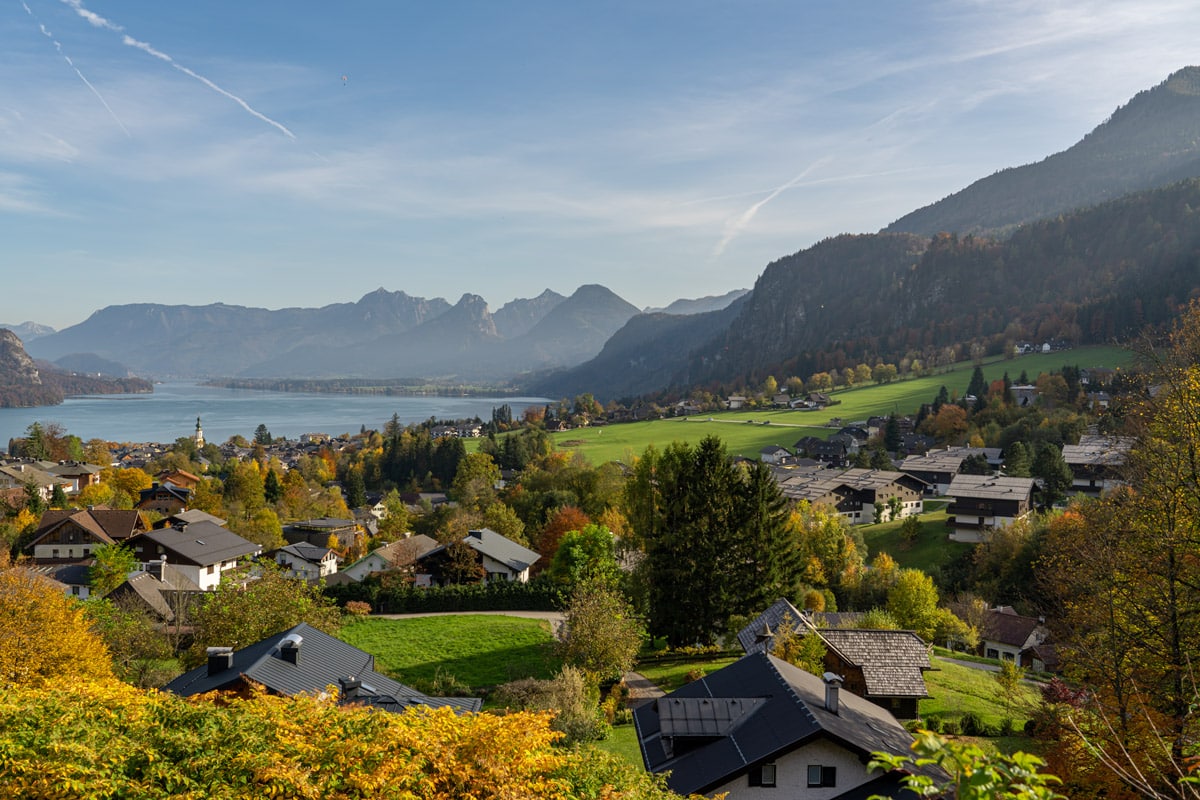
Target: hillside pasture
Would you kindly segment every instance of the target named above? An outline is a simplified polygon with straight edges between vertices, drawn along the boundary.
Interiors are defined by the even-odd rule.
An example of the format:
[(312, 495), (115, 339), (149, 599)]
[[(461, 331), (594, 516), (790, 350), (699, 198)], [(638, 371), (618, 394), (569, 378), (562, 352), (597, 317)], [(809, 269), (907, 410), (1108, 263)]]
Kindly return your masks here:
[(455, 614), (395, 619), (374, 617), (351, 621), (337, 634), (342, 640), (374, 656), (377, 670), (421, 690), (435, 690), (438, 683), (446, 684), (450, 679), (477, 692), (496, 685), (524, 677), (551, 678), (562, 666), (554, 651), (554, 640), (548, 621), (499, 615)]
[[(753, 409), (707, 413), (690, 416), (578, 429), (551, 434), (556, 446), (568, 452), (580, 452), (593, 465), (613, 461), (628, 463), (651, 443), (660, 448), (673, 440), (695, 444), (707, 435), (717, 435), (732, 454), (757, 459), (762, 448), (777, 444), (792, 450), (796, 440), (811, 435), (826, 438), (842, 424), (893, 413), (914, 414), (923, 403), (933, 402), (943, 384), (953, 397), (964, 395), (973, 371), (973, 362), (962, 362), (949, 371), (877, 385), (873, 384), (838, 390), (830, 394), (838, 403), (816, 412), (787, 409)], [(987, 381), (1000, 380), (1006, 372), (1014, 383), (1023, 370), (1032, 381), (1040, 373), (1060, 369), (1064, 366), (1117, 368), (1128, 366), (1134, 358), (1130, 351), (1117, 347), (1093, 346), (1064, 351), (1032, 354), (1010, 359), (990, 359), (981, 365)]]

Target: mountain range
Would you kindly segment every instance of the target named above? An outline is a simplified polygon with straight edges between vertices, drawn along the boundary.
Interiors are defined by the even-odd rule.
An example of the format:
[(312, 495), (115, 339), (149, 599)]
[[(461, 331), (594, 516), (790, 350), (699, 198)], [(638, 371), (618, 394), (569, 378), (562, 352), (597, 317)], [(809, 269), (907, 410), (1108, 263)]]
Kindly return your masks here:
[(713, 388), (844, 367), (861, 361), (952, 358), (971, 343), (996, 353), (1017, 339), (1103, 341), (1130, 335), (1146, 323), (1164, 322), (1200, 290), (1200, 136), (1200, 68), (1188, 67), (1131, 99), (1077, 144), (1040, 162), (997, 172), (938, 202), (904, 215), (879, 233), (835, 236), (769, 264), (752, 288), (717, 297), (678, 301), (663, 309), (642, 312), (601, 285), (582, 286), (568, 298), (548, 290), (533, 298), (514, 300), (493, 313), (478, 295), (465, 294), (455, 303), (378, 289), (354, 303), (274, 310), (219, 304), (204, 306), (133, 304), (104, 308), (76, 326), (26, 340), (30, 355), (65, 364), (116, 363), (139, 375), (277, 378), (407, 378), (513, 387), (553, 397), (589, 392), (604, 400), (704, 385)]

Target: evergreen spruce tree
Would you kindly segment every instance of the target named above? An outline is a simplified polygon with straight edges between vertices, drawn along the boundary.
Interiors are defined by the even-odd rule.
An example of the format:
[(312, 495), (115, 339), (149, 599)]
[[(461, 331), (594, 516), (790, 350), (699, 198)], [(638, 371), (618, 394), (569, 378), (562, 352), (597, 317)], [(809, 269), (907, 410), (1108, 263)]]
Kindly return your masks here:
[(786, 505), (766, 467), (759, 465), (744, 472), (733, 465), (722, 442), (711, 435), (694, 447), (685, 443), (671, 443), (659, 454), (652, 446), (639, 458), (626, 489), (626, 514), (645, 546), (650, 628), (652, 635), (665, 637), (672, 646), (712, 642), (725, 631), (730, 617), (755, 612), (780, 595), (794, 595), (796, 544), (787, 525)]

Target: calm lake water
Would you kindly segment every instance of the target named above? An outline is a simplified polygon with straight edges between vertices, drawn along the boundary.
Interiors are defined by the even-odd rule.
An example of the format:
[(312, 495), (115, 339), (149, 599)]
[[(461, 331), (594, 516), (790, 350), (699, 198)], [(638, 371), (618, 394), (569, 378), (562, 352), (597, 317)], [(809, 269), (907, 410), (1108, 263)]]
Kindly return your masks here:
[(433, 396), (411, 397), (270, 392), (210, 387), (181, 382), (156, 385), (153, 394), (88, 396), (68, 399), (61, 405), (35, 408), (0, 409), (0, 450), (5, 449), (10, 438), (22, 436), (32, 422), (56, 423), (83, 440), (95, 438), (121, 442), (171, 442), (194, 433), (196, 418), (200, 416), (206, 440), (220, 444), (236, 434), (251, 438), (258, 424), (265, 424), (272, 435), (294, 439), (305, 432), (321, 432), (333, 435), (358, 432), (363, 427), (379, 429), (396, 413), (404, 424), (430, 419), (460, 419), (477, 417), (489, 421), (492, 409), (507, 403), (518, 417), (528, 405), (545, 405), (546, 398), (522, 397), (451, 397)]

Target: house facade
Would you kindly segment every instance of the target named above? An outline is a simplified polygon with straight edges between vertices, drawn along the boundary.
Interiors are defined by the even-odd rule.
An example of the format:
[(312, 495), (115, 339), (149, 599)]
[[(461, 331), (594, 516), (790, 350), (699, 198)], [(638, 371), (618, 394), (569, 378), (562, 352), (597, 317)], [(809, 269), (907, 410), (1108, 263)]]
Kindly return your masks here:
[[(485, 574), (483, 582), (511, 581), (529, 582), (531, 566), (541, 558), (539, 554), (487, 528), (469, 531), (462, 541), (475, 551), (477, 560)], [(439, 582), (438, 571), (446, 549), (442, 544), (417, 559), (416, 585), (433, 585)]]
[[(819, 678), (775, 657), (757, 652), (633, 711), (639, 745), (646, 768), (656, 774), (667, 773), (666, 785), (678, 794), (725, 794), (732, 800), (759, 797), (801, 797), (819, 800), (900, 796), (905, 771), (868, 772), (866, 765), (874, 751), (908, 755), (913, 738), (886, 709), (841, 689), (841, 677), (830, 673)], [(933, 767), (921, 767), (941, 780), (945, 775)]]
[(947, 525), (950, 529), (950, 540), (976, 543), (982, 541), (990, 530), (1006, 527), (1025, 516), (1032, 510), (1034, 481), (1030, 478), (960, 474), (954, 477), (947, 492), (952, 499), (948, 512)]
[(94, 508), (77, 511), (53, 509), (45, 512), (28, 548), (35, 562), (82, 560), (91, 558), (97, 547), (124, 541), (148, 529), (144, 517), (136, 510), (125, 510)]
[(179, 529), (171, 528), (151, 531), (134, 538), (130, 544), (139, 562), (167, 561), (201, 590), (213, 590), (225, 575), (236, 568), (241, 560), (262, 553), (261, 545), (253, 543), (222, 527), (210, 522), (196, 522)]
[(305, 543), (289, 544), (270, 553), (272, 560), (283, 569), (287, 577), (308, 581), (316, 581), (338, 572), (338, 558), (331, 549)]
[(1125, 485), (1124, 468), (1134, 441), (1128, 437), (1116, 437), (1092, 435), (1084, 435), (1076, 445), (1065, 444), (1062, 449), (1062, 457), (1073, 473), (1072, 491), (1085, 494), (1093, 497), (1116, 487)]

